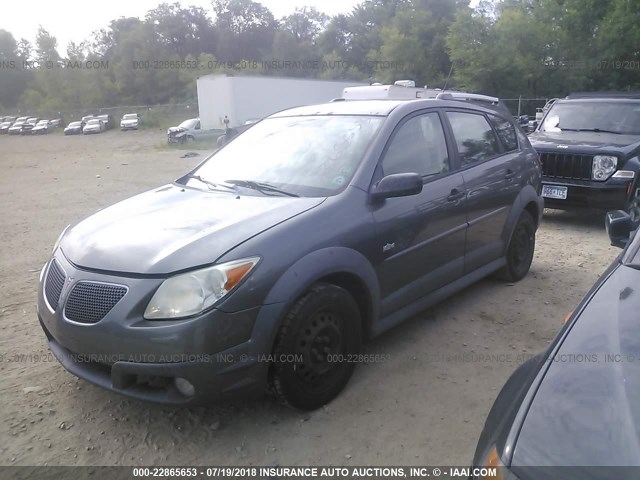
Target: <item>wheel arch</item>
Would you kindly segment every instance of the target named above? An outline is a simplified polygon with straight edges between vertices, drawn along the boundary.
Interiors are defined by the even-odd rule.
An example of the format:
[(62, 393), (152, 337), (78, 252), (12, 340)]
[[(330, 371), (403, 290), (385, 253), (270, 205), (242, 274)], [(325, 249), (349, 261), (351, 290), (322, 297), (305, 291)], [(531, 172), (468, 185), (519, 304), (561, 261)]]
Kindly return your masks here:
[(317, 283), (329, 283), (345, 289), (353, 296), (361, 312), (363, 339), (369, 338), (373, 323), (379, 317), (380, 291), (378, 280), (374, 268), (365, 256), (355, 250), (344, 247), (328, 247), (313, 252), (303, 257), (293, 264), (280, 276), (267, 295), (264, 302), (265, 305), (278, 304), (277, 313), (270, 318), (267, 325), (263, 324), (258, 327), (268, 330), (267, 340), (268, 344), (262, 346), (271, 349), (275, 341), (280, 326), (284, 317), (293, 304), (313, 285)]
[(535, 222), (536, 228), (539, 226), (542, 216), (544, 208), (544, 201), (538, 194), (532, 185), (526, 185), (520, 192), (515, 201), (507, 219), (503, 232), (504, 243), (506, 252), (517, 222), (524, 210), (531, 214)]

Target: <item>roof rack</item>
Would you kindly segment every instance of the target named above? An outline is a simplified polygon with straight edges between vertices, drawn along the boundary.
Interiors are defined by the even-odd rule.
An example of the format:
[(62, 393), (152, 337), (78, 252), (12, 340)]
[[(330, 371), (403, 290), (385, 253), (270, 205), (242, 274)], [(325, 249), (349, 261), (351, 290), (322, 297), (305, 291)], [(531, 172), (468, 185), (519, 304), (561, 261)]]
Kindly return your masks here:
[(619, 98), (640, 99), (640, 91), (628, 92), (597, 91), (592, 92), (578, 92), (572, 93), (565, 98), (568, 99), (575, 99), (598, 98)]

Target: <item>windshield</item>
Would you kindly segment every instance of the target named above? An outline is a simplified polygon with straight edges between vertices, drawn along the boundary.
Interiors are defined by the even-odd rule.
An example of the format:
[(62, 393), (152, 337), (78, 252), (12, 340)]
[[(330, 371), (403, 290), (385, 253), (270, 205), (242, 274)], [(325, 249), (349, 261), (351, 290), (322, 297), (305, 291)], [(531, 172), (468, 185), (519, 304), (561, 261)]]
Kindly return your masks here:
[(578, 102), (555, 103), (542, 123), (541, 131), (548, 132), (573, 131), (598, 131), (634, 135), (640, 135), (640, 102), (616, 102), (582, 101)]
[(90, 121), (86, 124), (89, 125), (97, 125), (101, 122), (100, 121), (99, 119), (95, 119), (93, 120), (88, 120)]
[(210, 182), (219, 183), (242, 180), (267, 184), (300, 196), (329, 196), (338, 193), (348, 184), (374, 135), (383, 121), (384, 117), (362, 116), (312, 116), (306, 117), (291, 117), (267, 119), (255, 125), (208, 159), (195, 173)]
[(198, 120), (196, 119), (190, 119), (182, 122), (179, 126), (179, 128), (190, 129), (194, 128), (198, 122)]
[(124, 120), (133, 120), (137, 119), (137, 114), (125, 114), (123, 117)]
[(73, 122), (72, 122), (67, 126), (72, 127), (76, 127), (81, 125), (81, 122), (77, 121)]

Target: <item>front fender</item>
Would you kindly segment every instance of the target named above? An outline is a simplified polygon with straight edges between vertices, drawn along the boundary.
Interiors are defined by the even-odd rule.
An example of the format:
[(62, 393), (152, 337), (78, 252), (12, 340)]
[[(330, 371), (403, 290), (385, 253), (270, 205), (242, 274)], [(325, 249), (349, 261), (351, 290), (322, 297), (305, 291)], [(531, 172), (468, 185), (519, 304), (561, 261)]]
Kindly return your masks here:
[(372, 265), (364, 255), (352, 249), (344, 247), (327, 247), (308, 254), (297, 261), (284, 272), (269, 291), (263, 303), (263, 308), (269, 306), (269, 318), (259, 315), (252, 338), (268, 339), (268, 343), (263, 347), (271, 348), (281, 321), (293, 303), (313, 284), (324, 278), (334, 274), (349, 274), (357, 278), (368, 290), (370, 302), (371, 324), (379, 317), (380, 289), (376, 273)]

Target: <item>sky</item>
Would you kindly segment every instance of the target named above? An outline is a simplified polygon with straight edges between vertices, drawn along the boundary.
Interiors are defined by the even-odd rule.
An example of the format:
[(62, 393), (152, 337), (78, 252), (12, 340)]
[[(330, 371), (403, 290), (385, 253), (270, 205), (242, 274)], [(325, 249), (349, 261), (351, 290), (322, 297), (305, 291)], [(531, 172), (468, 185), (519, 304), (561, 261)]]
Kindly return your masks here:
[[(23, 37), (34, 43), (37, 30), (40, 24), (58, 39), (58, 52), (64, 53), (69, 41), (80, 42), (91, 37), (92, 32), (98, 29), (107, 27), (110, 21), (122, 17), (144, 17), (147, 11), (164, 2), (161, 0), (3, 0), (0, 15), (0, 28), (11, 32), (18, 42)], [(260, 0), (258, 1), (270, 9), (276, 18), (291, 14), (296, 7), (311, 6), (330, 15), (341, 13), (350, 13), (355, 5), (359, 4), (362, 0)], [(168, 4), (177, 1), (184, 6), (193, 5), (205, 8), (212, 15), (211, 0), (165, 0)]]

